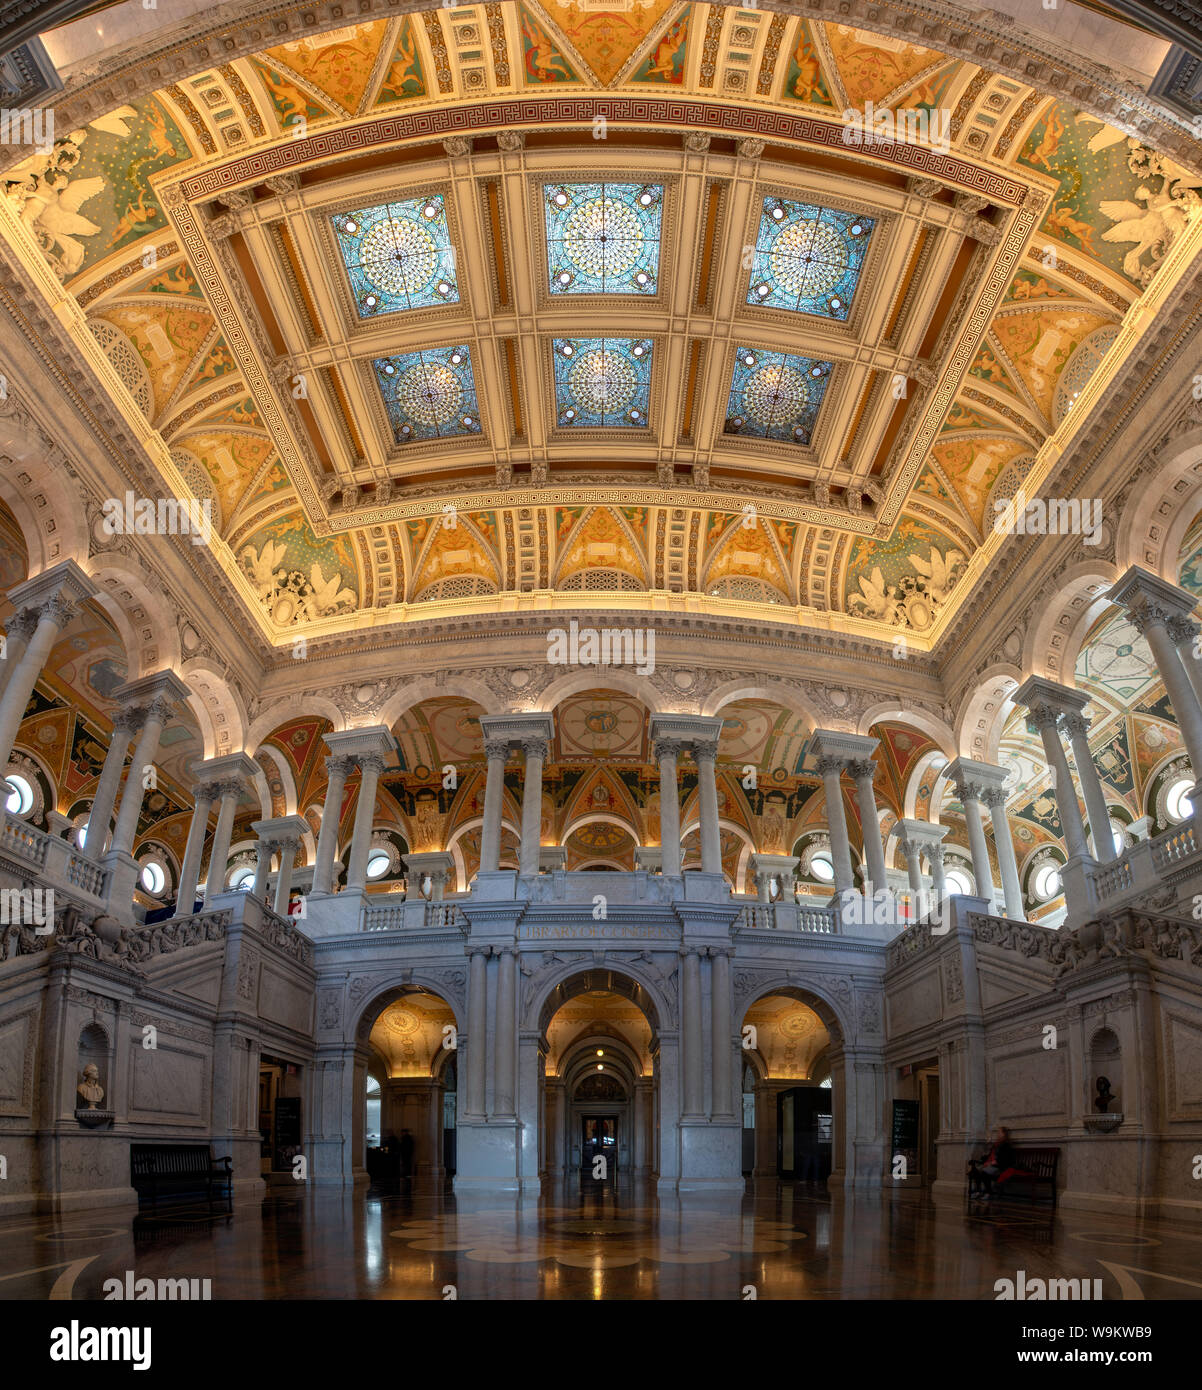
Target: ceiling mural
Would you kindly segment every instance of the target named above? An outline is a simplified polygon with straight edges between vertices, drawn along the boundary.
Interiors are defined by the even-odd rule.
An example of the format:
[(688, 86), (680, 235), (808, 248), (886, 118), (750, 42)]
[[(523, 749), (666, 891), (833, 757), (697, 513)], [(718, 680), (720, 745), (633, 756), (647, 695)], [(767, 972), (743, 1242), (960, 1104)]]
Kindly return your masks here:
[(830, 1037), (819, 1016), (808, 1006), (790, 997), (781, 995), (768, 995), (754, 1002), (743, 1017), (743, 1026), (754, 1027), (755, 1051), (763, 1062), (768, 1077), (784, 1079), (823, 1079), (814, 1075), (813, 1064), (830, 1045)]
[[(656, 0), (613, 11), (536, 0), (504, 1), (354, 24), (241, 57), (106, 114), (5, 174), (1, 232), (22, 256), (40, 256), (64, 285), (120, 380), (119, 407), (139, 412), (162, 435), (184, 485), (215, 502), (222, 524), (214, 549), (265, 637), (282, 645), (296, 626), (350, 629), (367, 610), (419, 616), (424, 605), (478, 611), (496, 592), (600, 588), (632, 608), (640, 591), (686, 591), (715, 613), (748, 601), (791, 609), (786, 620), (933, 642), (965, 598), (972, 557), (992, 544), (991, 501), (1052, 456), (1045, 442), (1074, 428), (1073, 401), (1113, 368), (1117, 330), (1139, 298), (1167, 294), (1160, 274), (1174, 245), (1200, 239), (1202, 185), (1170, 160), (1068, 104), (933, 49), (832, 21)], [(569, 146), (546, 139), (553, 114), (485, 138), (442, 118), (449, 110), (559, 92), (638, 96), (636, 163), (617, 117)], [(827, 173), (802, 122), (836, 123), (867, 104), (948, 125), (911, 172), (839, 139), (839, 176)], [(776, 135), (749, 146), (681, 130), (672, 113), (685, 97), (770, 118)], [(983, 195), (954, 173), (957, 158), (986, 163), (992, 182)], [(460, 536), (430, 533), (449, 503), (471, 517)], [(818, 568), (816, 536), (833, 531), (839, 562)], [(680, 327), (698, 306), (731, 331)], [(755, 525), (728, 536), (754, 497)], [(703, 547), (676, 544), (698, 522)]]

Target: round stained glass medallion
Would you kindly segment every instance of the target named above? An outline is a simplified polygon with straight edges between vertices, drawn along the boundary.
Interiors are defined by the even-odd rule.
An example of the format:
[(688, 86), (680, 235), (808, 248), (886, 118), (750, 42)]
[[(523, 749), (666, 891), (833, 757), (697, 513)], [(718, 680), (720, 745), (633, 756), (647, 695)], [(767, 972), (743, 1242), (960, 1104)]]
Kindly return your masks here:
[(604, 280), (623, 277), (639, 260), (643, 247), (642, 228), (634, 211), (622, 202), (607, 197), (591, 199), (583, 203), (569, 218), (563, 234), (562, 249), (568, 260), (587, 275)]
[(632, 366), (618, 353), (609, 349), (592, 349), (579, 356), (569, 373), (569, 385), (573, 396), (586, 410), (600, 414), (611, 414), (622, 410), (634, 397), (638, 384)]
[(406, 415), (421, 423), (436, 427), (455, 419), (463, 401), (463, 392), (459, 379), (451, 369), (439, 363), (418, 363), (402, 374), (396, 389), (396, 398)]
[(378, 222), (364, 235), (360, 252), (360, 263), (364, 274), (370, 283), (382, 292), (399, 297), (417, 293), (431, 281), (438, 267), (438, 250), (428, 230), (418, 222), (407, 219), (389, 218)]
[(809, 398), (809, 389), (804, 375), (782, 362), (772, 362), (762, 367), (749, 377), (743, 391), (743, 404), (748, 415), (759, 424), (766, 426), (797, 417), (803, 413)]
[(772, 269), (780, 287), (799, 297), (811, 298), (820, 296), (835, 286), (847, 271), (848, 261), (846, 245), (836, 229), (823, 221), (803, 220), (784, 227), (773, 243), (770, 255)]

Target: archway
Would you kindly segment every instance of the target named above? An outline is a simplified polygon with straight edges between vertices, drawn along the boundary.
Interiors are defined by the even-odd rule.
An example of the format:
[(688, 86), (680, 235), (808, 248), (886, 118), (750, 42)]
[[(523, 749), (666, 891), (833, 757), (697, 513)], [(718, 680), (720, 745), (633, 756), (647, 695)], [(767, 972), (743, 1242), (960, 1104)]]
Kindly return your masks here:
[(440, 995), (418, 984), (397, 987), (380, 996), (364, 1012), (358, 1032), (353, 1105), (356, 1163), (363, 1163), (375, 1191), (394, 1191), (411, 1180), (440, 1182), (455, 1171), (458, 1074), (457, 1057), (458, 1026), (453, 1007)]
[(659, 1172), (659, 1053), (657, 1009), (643, 985), (607, 969), (596, 969), (575, 975), (553, 989), (540, 1012), (540, 1172), (550, 1180), (579, 1181), (583, 1190), (597, 1184), (650, 1179)]
[(841, 1052), (841, 1034), (832, 1010), (804, 989), (785, 986), (764, 993), (750, 1003), (743, 1016), (744, 1069), (743, 1078), (744, 1171), (754, 1176), (825, 1182), (841, 1165), (842, 1132), (836, 1145), (836, 1115), (844, 1100), (831, 1066)]

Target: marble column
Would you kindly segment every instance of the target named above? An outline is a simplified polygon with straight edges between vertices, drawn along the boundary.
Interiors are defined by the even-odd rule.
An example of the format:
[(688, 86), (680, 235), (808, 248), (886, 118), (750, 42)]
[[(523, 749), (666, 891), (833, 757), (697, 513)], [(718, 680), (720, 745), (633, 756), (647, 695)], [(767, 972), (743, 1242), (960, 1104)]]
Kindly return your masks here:
[(57, 637), (76, 614), (75, 605), (62, 596), (57, 595), (46, 600), (37, 610), (37, 626), (16, 666), (0, 700), (0, 772), (7, 766), (17, 734), (32, 692)]
[(230, 778), (221, 781), (218, 785), (220, 800), (218, 817), (211, 844), (204, 905), (208, 907), (213, 897), (226, 892), (226, 877), (233, 826), (238, 805), (244, 792), (244, 782), (237, 778)]
[(992, 903), (994, 888), (982, 818), (980, 801), (981, 789), (975, 782), (956, 780), (955, 791), (963, 806), (968, 832), (974, 877), (976, 881), (976, 895)]
[(681, 744), (678, 739), (660, 738), (654, 741), (654, 755), (659, 767), (661, 873), (666, 876), (679, 876), (681, 872), (681, 846), (678, 771), (677, 762)]
[(1175, 645), (1180, 659), (1193, 688), (1196, 700), (1202, 705), (1202, 662), (1199, 658), (1199, 635), (1202, 631), (1202, 626), (1191, 618), (1176, 614), (1168, 620), (1167, 627), (1169, 634)]
[(1089, 858), (1085, 833), (1074, 785), (1058, 729), (1060, 710), (1054, 705), (1035, 700), (1030, 707), (1030, 720), (1040, 735), (1052, 780), (1053, 791), (1070, 858), (1079, 856)]
[(2, 695), (13, 673), (17, 668), (30, 640), (37, 628), (38, 618), (36, 611), (26, 609), (14, 613), (6, 625), (5, 638), (4, 660), (0, 662), (0, 695)]
[(176, 915), (185, 915), (191, 913), (194, 906), (210, 812), (219, 792), (212, 783), (199, 783), (193, 789), (194, 807), (181, 868), (176, 900)]
[(253, 897), (265, 903), (267, 885), (270, 874), (272, 857), (276, 849), (275, 841), (260, 837), (255, 845), (256, 857), (256, 867), (255, 874), (250, 892)]
[(325, 760), (328, 782), (324, 800), (317, 847), (312, 890), (314, 894), (328, 894), (333, 892), (333, 866), (337, 858), (340, 821), (346, 782), (355, 764), (353, 755), (330, 755)]
[(489, 948), (480, 946), (470, 949), (469, 956), (468, 1022), (468, 1045), (466, 1087), (466, 1110), (472, 1117), (483, 1117), (485, 1113), (486, 1070), (488, 1053), (486, 1040), (487, 992), (487, 964)]
[(509, 1118), (515, 1116), (515, 1066), (516, 1032), (515, 998), (516, 952), (512, 947), (500, 947), (498, 951), (497, 991), (496, 996), (496, 1023), (492, 1040), (494, 1064), (494, 1093), (493, 1112), (496, 1117)]
[(926, 846), (925, 851), (930, 866), (933, 889), (941, 900), (946, 896), (947, 890), (944, 861), (943, 848), (942, 843), (933, 843)]
[(485, 741), (487, 768), (481, 838), (481, 851), (480, 872), (496, 872), (499, 867), (502, 827), (505, 766), (509, 755), (509, 742), (499, 739)]
[(152, 768), (157, 755), (161, 734), (172, 713), (172, 700), (159, 695), (144, 709), (144, 720), (125, 782), (111, 844), (111, 850), (127, 854), (131, 853), (145, 794), (143, 779), (148, 769)]
[(850, 845), (841, 785), (841, 774), (847, 760), (837, 756), (825, 756), (818, 759), (818, 770), (823, 780), (828, 818), (832, 860), (835, 876), (836, 892), (843, 892), (854, 889), (854, 878), (850, 854)]
[(856, 784), (868, 875), (866, 890), (870, 895), (887, 891), (888, 883), (873, 784), (876, 770), (876, 763), (870, 759), (851, 761), (848, 770)]
[(539, 855), (541, 832), (543, 767), (548, 753), (548, 742), (540, 737), (527, 737), (522, 740), (525, 762), (521, 816), (521, 830), (519, 864), (519, 873), (523, 876), (538, 875)]
[(1005, 813), (1006, 793), (1001, 787), (991, 787), (982, 791), (982, 800), (990, 810), (994, 832), (995, 845), (1002, 877), (1006, 916), (1014, 920), (1025, 920), (1018, 870), (1010, 827)]
[(715, 1116), (728, 1117), (731, 1112), (731, 999), (729, 949), (724, 947), (711, 948), (711, 980), (712, 1014), (711, 1022), (712, 1050), (713, 1112)]
[(347, 886), (349, 891), (364, 890), (366, 882), (366, 873), (376, 806), (376, 795), (379, 777), (385, 767), (382, 757), (372, 754), (359, 755), (360, 783), (347, 875)]
[(632, 1115), (634, 1126), (634, 1150), (633, 1155), (634, 1177), (646, 1177), (650, 1167), (648, 1159), (650, 1132), (647, 1101), (648, 1082), (641, 1078), (635, 1081), (633, 1094)]
[(294, 872), (296, 854), (300, 843), (299, 838), (285, 837), (276, 842), (276, 847), (280, 857), (280, 866), (275, 891), (273, 906), (275, 912), (282, 916), (287, 916), (290, 903), (292, 881)]
[(1109, 863), (1117, 859), (1110, 823), (1110, 815), (1101, 781), (1088, 744), (1088, 730), (1091, 722), (1078, 711), (1069, 711), (1061, 716), (1061, 727), (1068, 734), (1092, 832), (1094, 858), (1100, 863)]
[(106, 849), (110, 822), (115, 804), (130, 740), (134, 731), (141, 725), (143, 714), (142, 709), (126, 707), (118, 710), (114, 716), (112, 736), (89, 813), (88, 830), (83, 848), (89, 856), (98, 859)]
[(702, 1033), (700, 962), (698, 948), (683, 948), (682, 1007), (683, 1029), (681, 1064), (684, 1078), (684, 1117), (695, 1118), (701, 1116), (703, 1105), (703, 1074), (704, 1060), (701, 1055)]
[(693, 745), (693, 753), (698, 769), (701, 860), (702, 872), (721, 876), (722, 870), (718, 801), (716, 782), (716, 760), (718, 744), (716, 739), (712, 741), (697, 740)]
[(906, 861), (909, 887), (917, 901), (923, 890), (923, 880), (921, 871), (920, 858), (921, 848), (918, 842), (904, 836), (898, 842)]

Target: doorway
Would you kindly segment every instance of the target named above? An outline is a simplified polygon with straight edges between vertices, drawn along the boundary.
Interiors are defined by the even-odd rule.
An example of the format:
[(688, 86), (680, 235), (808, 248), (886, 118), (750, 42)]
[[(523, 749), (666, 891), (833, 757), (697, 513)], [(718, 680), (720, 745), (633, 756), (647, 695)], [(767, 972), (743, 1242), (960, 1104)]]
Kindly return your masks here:
[(607, 1175), (613, 1176), (616, 1171), (618, 1151), (617, 1138), (617, 1116), (613, 1115), (581, 1116), (581, 1167), (591, 1173), (595, 1158), (599, 1155), (605, 1157)]
[(263, 1054), (260, 1058), (258, 1119), (260, 1134), (260, 1165), (263, 1176), (273, 1173), (291, 1173), (294, 1159), (302, 1151), (302, 1069), (300, 1065)]
[(779, 1093), (777, 1098), (778, 1172), (781, 1177), (809, 1181), (824, 1181), (830, 1176), (832, 1125), (831, 1089), (823, 1087), (806, 1086), (790, 1088)]

